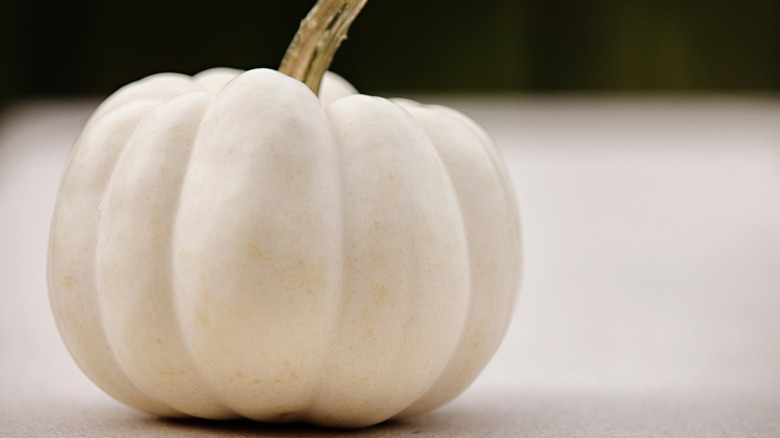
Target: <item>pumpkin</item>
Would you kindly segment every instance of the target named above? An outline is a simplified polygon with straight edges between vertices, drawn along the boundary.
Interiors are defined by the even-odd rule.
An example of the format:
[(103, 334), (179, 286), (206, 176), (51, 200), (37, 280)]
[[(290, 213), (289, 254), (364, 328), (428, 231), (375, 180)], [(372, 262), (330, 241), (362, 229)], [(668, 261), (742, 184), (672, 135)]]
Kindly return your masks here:
[[(119, 89), (96, 109), (74, 146), (62, 180), (51, 228), (48, 267), (50, 300), (59, 331), (72, 356), (85, 374), (107, 393), (127, 405), (161, 416), (191, 416), (215, 419), (243, 417), (268, 422), (301, 421), (330, 426), (359, 427), (429, 411), (453, 399), (473, 381), (496, 350), (510, 320), (519, 279), (520, 236), (514, 195), (501, 156), (489, 136), (469, 118), (448, 108), (360, 95), (341, 77), (320, 70), (313, 81), (288, 75), (303, 42), (330, 37), (332, 52), (365, 1), (321, 0), (301, 27), (280, 71), (213, 69), (196, 75), (158, 74)], [(305, 34), (313, 19), (316, 36)]]

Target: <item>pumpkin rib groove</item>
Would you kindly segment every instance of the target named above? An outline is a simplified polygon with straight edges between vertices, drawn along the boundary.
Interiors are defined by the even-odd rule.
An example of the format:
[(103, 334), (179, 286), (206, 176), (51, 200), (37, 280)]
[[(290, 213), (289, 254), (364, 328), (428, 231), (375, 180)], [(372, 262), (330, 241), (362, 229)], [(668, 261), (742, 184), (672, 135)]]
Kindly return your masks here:
[[(469, 301), (473, 293), (471, 285), (470, 260), (470, 243), (467, 237), (465, 220), (460, 200), (450, 171), (442, 156), (441, 151), (437, 148), (428, 132), (421, 126), (411, 113), (402, 106), (396, 104), (413, 122), (425, 140), (425, 147), (430, 150), (430, 154), (435, 158), (438, 165), (441, 169), (445, 180), (440, 192), (449, 194), (453, 202), (452, 209), (458, 225), (457, 235), (463, 246), (464, 266), (465, 276), (460, 280), (466, 285), (466, 305), (457, 325), (457, 330), (451, 330), (452, 345), (447, 354), (445, 359), (437, 372), (430, 375), (427, 387), (410, 403), (398, 412), (403, 412), (423, 398), (430, 392), (435, 390), (436, 384), (447, 368), (460, 343), (466, 327), (467, 318), (470, 311)], [(426, 106), (418, 104), (422, 109)]]
[(191, 80), (195, 82), (201, 89), (214, 95), (218, 94), (229, 82), (244, 72), (241, 70), (223, 67), (216, 67), (202, 71), (192, 76)]
[[(340, 322), (339, 339), (333, 349), (335, 360), (330, 366), (330, 382), (322, 388), (321, 407), (310, 415), (320, 424), (369, 425), (391, 417), (427, 389), (430, 375), (439, 372), (454, 343), (449, 333), (461, 326), (458, 315), (464, 310), (467, 289), (459, 280), (465, 275), (466, 262), (458, 262), (466, 242), (451, 239), (452, 233), (459, 234), (462, 226), (454, 209), (454, 194), (439, 191), (449, 183), (441, 163), (429, 141), (404, 111), (385, 99), (350, 95), (330, 105), (327, 109), (343, 158), (341, 165), (344, 203), (345, 251), (344, 315)], [(366, 132), (358, 127), (371, 122), (372, 129)], [(411, 163), (401, 159), (410, 154), (416, 158)], [(408, 360), (419, 354), (423, 363)], [(361, 404), (361, 412), (353, 412)]]
[[(176, 416), (186, 416), (185, 413), (146, 391), (129, 375), (123, 360), (117, 355), (116, 344), (111, 336), (111, 330), (107, 325), (111, 318), (109, 318), (111, 305), (106, 305), (108, 290), (113, 292), (113, 288), (107, 288), (101, 287), (101, 261), (104, 252), (111, 253), (105, 249), (107, 242), (101, 242), (101, 233), (105, 226), (107, 211), (107, 198), (111, 195), (117, 171), (122, 165), (123, 159), (128, 153), (128, 146), (133, 142), (140, 128), (158, 108), (165, 105), (166, 101), (159, 100), (154, 102), (152, 107), (136, 124), (129, 136), (121, 142), (121, 149), (110, 171), (109, 176), (102, 193), (96, 225), (96, 239), (93, 263), (98, 305), (101, 310), (100, 315), (102, 331), (109, 345), (113, 359), (125, 379), (139, 392), (156, 404), (160, 404), (174, 411)], [(118, 106), (111, 110), (107, 114), (120, 109), (135, 102)]]
[[(459, 222), (461, 223), (460, 232), (459, 234), (462, 238), (465, 247), (466, 277), (464, 282), (468, 285), (468, 291), (469, 301), (466, 311), (461, 319), (457, 333), (453, 333), (453, 339), (457, 339), (452, 348), (444, 364), (436, 375), (431, 376), (429, 385), (417, 398), (402, 409), (393, 418), (403, 418), (403, 414), (406, 410), (411, 408), (431, 393), (436, 391), (438, 383), (447, 370), (455, 354), (462, 342), (463, 337), (466, 331), (466, 325), (471, 309), (470, 303), (473, 292), (471, 276), (471, 245), (467, 235), (466, 222), (460, 197), (455, 187), (453, 179), (449, 169), (428, 133), (423, 128), (423, 131), (430, 144), (430, 147), (439, 160), (446, 176), (448, 190), (454, 199)], [(416, 104), (424, 109), (425, 105)], [(415, 118), (410, 112), (410, 117)]]
[[(184, 329), (187, 325), (183, 316), (186, 312), (183, 308), (184, 297), (194, 292), (181, 285), (181, 279), (177, 272), (177, 265), (181, 262), (182, 254), (179, 232), (183, 197), (187, 187), (193, 177), (191, 173), (193, 158), (196, 154), (202, 133), (203, 123), (213, 109), (214, 100), (211, 104), (206, 108), (199, 121), (197, 131), (193, 138), (189, 153), (187, 157), (185, 170), (182, 175), (181, 182), (176, 199), (175, 213), (172, 217), (171, 256), (172, 306), (173, 317), (177, 325), (183, 347), (189, 357), (195, 373), (201, 378), (201, 386), (208, 396), (220, 406), (230, 411), (232, 417), (239, 418), (245, 416), (240, 413), (219, 393), (218, 388), (210, 379), (202, 378), (208, 373), (199, 359), (193, 352), (193, 346), (192, 341)], [(199, 82), (198, 84), (202, 89), (203, 87)], [(197, 83), (196, 79), (190, 79)], [(215, 98), (219, 93), (215, 93)]]
[(201, 87), (195, 85), (189, 76), (178, 73), (157, 73), (128, 84), (120, 88), (101, 104), (97, 108), (85, 125), (84, 130), (89, 130), (94, 123), (107, 114), (123, 106), (146, 100), (156, 101), (161, 103), (190, 91), (200, 91)]
[[(436, 106), (438, 110), (459, 121), (465, 125), (475, 136), (481, 140), (479, 143), (484, 151), (490, 158), (494, 170), (500, 177), (502, 181), (501, 186), (505, 201), (509, 206), (509, 210), (514, 212), (518, 211), (517, 198), (514, 192), (514, 186), (506, 167), (502, 152), (496, 145), (496, 143), (490, 134), (483, 129), (472, 119), (460, 112), (448, 107), (442, 106)], [(520, 240), (520, 225), (519, 218), (515, 217), (513, 222), (515, 227), (516, 239)], [(521, 273), (520, 268), (516, 269), (519, 277)], [(519, 278), (516, 282), (519, 284)]]
[[(428, 393), (400, 414), (401, 418), (429, 411), (453, 399), (472, 383), (486, 363), (493, 355), (501, 338), (495, 339), (495, 331), (491, 328), (486, 334), (481, 326), (487, 325), (474, 317), (485, 313), (482, 303), (493, 301), (481, 295), (491, 291), (485, 289), (485, 266), (481, 266), (495, 257), (479, 247), (480, 236), (489, 230), (474, 228), (480, 226), (480, 217), (484, 215), (491, 216), (490, 205), (496, 208), (505, 204), (497, 202), (485, 204), (496, 189), (502, 191), (506, 190), (501, 178), (495, 180), (496, 171), (493, 158), (487, 148), (486, 139), (473, 131), (468, 123), (464, 123), (465, 117), (456, 111), (433, 105), (429, 106), (401, 99), (400, 104), (404, 106), (422, 126), (436, 146), (452, 180), (457, 182), (453, 184), (464, 219), (464, 231), (469, 248), (470, 270), (470, 294), (468, 311), (458, 345), (446, 368)], [(466, 174), (480, 186), (472, 187), (463, 183)], [(514, 247), (498, 239), (495, 248)], [(501, 294), (513, 295), (511, 288), (503, 288)], [(478, 351), (471, 345), (478, 341), (484, 345)], [(463, 163), (468, 163), (468, 169), (462, 169)], [(464, 208), (473, 213), (466, 216)], [(474, 217), (473, 211), (480, 212)], [(509, 214), (510, 210), (506, 210), (503, 214)], [(502, 313), (508, 310), (499, 308)]]
[[(106, 330), (120, 366), (128, 378), (149, 397), (185, 414), (217, 419), (231, 417), (225, 409), (204, 391), (185, 346), (175, 317), (173, 292), (171, 247), (172, 223), (185, 167), (180, 165), (187, 161), (200, 119), (211, 100), (211, 94), (206, 92), (189, 92), (161, 103), (140, 122), (127, 142), (114, 170), (105, 196), (98, 236), (104, 250), (98, 254), (98, 284), (109, 293), (102, 296), (109, 304), (103, 307), (104, 320), (109, 326)], [(137, 233), (136, 238), (126, 238), (128, 232)], [(146, 269), (138, 270), (134, 268), (149, 263)], [(144, 318), (148, 323), (137, 324)]]
[[(518, 212), (518, 205), (513, 182), (506, 167), (502, 152), (497, 146), (492, 137), (473, 120), (461, 113), (450, 108), (441, 107), (453, 117), (465, 124), (481, 141), (482, 149), (491, 157), (491, 161), (495, 174), (499, 175), (504, 202), (508, 207), (506, 212)], [(505, 335), (511, 322), (511, 317), (518, 300), (518, 292), (522, 279), (522, 235), (521, 231), (522, 225), (519, 217), (515, 214), (511, 219), (509, 226), (510, 236), (518, 250), (516, 265), (511, 270), (516, 274), (510, 289), (514, 292), (510, 294), (511, 303), (504, 309), (508, 312), (504, 316), (505, 326), (496, 346), (496, 350)]]
[[(84, 355), (70, 353), (75, 357), (81, 359), (77, 363), (94, 382), (111, 396), (139, 409), (151, 410), (162, 415), (181, 415), (178, 412), (149, 398), (132, 383), (123, 372), (117, 361), (106, 333), (103, 314), (101, 307), (96, 275), (96, 260), (98, 249), (95, 237), (100, 220), (99, 210), (109, 181), (114, 168), (121, 154), (124, 142), (114, 138), (117, 132), (111, 132), (119, 123), (116, 119), (125, 122), (132, 120), (132, 129), (124, 128), (125, 142), (142, 118), (156, 106), (158, 101), (154, 100), (142, 100), (117, 107), (98, 118), (89, 130), (83, 131), (99, 138), (80, 138), (78, 143), (81, 147), (74, 151), (69, 167), (79, 163), (82, 155), (86, 153), (83, 149), (85, 144), (93, 148), (101, 148), (100, 152), (105, 153), (104, 142), (109, 141), (117, 143), (114, 148), (118, 149), (105, 159), (110, 170), (106, 174), (105, 179), (94, 184), (101, 186), (95, 204), (79, 211), (75, 214), (93, 214), (94, 227), (83, 227), (90, 230), (93, 236), (79, 243), (91, 245), (86, 250), (92, 254), (91, 258), (81, 260), (84, 268), (89, 267), (90, 286), (75, 284), (83, 294), (86, 289), (91, 289), (89, 301), (95, 312), (96, 324), (94, 328), (97, 332), (75, 334), (78, 339), (66, 339), (66, 345), (73, 343), (81, 344), (87, 342), (91, 344), (98, 343), (106, 354), (101, 360), (95, 358), (94, 353)], [(105, 130), (109, 130), (102, 140), (98, 134)], [(55, 291), (60, 290), (56, 285), (51, 289)], [(62, 185), (68, 185), (69, 181), (64, 180)], [(93, 339), (91, 341), (85, 340), (82, 336)], [(53, 271), (58, 271), (57, 267), (53, 265)], [(75, 174), (74, 178), (81, 177)]]
[[(452, 337), (457, 339), (451, 351), (445, 364), (435, 376), (431, 378), (430, 384), (421, 396), (405, 407), (396, 414), (395, 418), (403, 418), (406, 411), (411, 409), (430, 394), (437, 391), (440, 380), (447, 370), (458, 348), (462, 342), (471, 308), (470, 302), (473, 294), (473, 289), (471, 275), (471, 243), (467, 237), (467, 224), (460, 196), (455, 187), (453, 176), (434, 140), (423, 126), (422, 130), (430, 145), (440, 162), (448, 181), (447, 186), (455, 201), (457, 213), (461, 224), (461, 235), (464, 242), (467, 267), (466, 281), (468, 285), (469, 305), (466, 312), (463, 316), (458, 333)], [(431, 111), (431, 107), (408, 99), (391, 99), (417, 122), (419, 121), (415, 115), (416, 111)]]
[[(169, 238), (167, 259), (170, 263), (168, 276), (170, 283), (170, 310), (176, 332), (177, 340), (185, 354), (189, 365), (196, 376), (194, 377), (201, 391), (205, 392), (211, 406), (218, 413), (204, 417), (217, 420), (240, 418), (241, 415), (222, 401), (213, 387), (201, 377), (202, 372), (198, 367), (197, 363), (192, 354), (184, 332), (179, 310), (180, 302), (175, 272), (175, 265), (178, 259), (175, 238), (175, 230), (178, 220), (184, 186), (186, 182), (194, 149), (200, 134), (203, 119), (217, 93), (204, 86), (193, 77), (193, 79), (204, 91), (213, 97), (199, 117), (195, 128), (195, 132), (188, 146), (188, 153), (182, 162), (184, 167), (177, 185), (178, 189), (174, 197), (174, 201), (170, 217), (171, 225), (171, 230)], [(187, 414), (199, 417), (195, 412)]]
[[(332, 360), (334, 346), (338, 339), (339, 328), (345, 311), (345, 302), (347, 298), (344, 292), (345, 265), (342, 261), (339, 268), (336, 306), (332, 312), (332, 316), (329, 327), (330, 333), (320, 361), (317, 382), (306, 406), (296, 413), (299, 420), (316, 423), (319, 414), (318, 409), (322, 401), (321, 396), (323, 387), (327, 378), (327, 369)], [(331, 171), (337, 182), (335, 188), (338, 208), (333, 211), (338, 212), (339, 256), (330, 263), (337, 263), (336, 260), (343, 260), (345, 252), (346, 227), (344, 219), (345, 213), (344, 180), (341, 170), (343, 159), (340, 146), (335, 137), (331, 119), (325, 107), (322, 108), (328, 121), (329, 145), (334, 156), (334, 165)]]

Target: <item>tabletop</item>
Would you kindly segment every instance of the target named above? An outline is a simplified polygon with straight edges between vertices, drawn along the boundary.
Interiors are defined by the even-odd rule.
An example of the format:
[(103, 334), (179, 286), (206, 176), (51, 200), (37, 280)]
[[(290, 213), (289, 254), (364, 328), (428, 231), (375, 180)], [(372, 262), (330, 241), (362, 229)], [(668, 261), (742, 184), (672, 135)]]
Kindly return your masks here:
[(246, 421), (166, 420), (131, 410), (102, 393), (78, 369), (59, 338), (48, 303), (45, 271), (48, 231), (58, 183), (69, 148), (97, 102), (93, 100), (24, 102), (8, 108), (0, 116), (0, 437), (137, 436), (160, 437), (364, 435), (368, 436), (627, 437), (779, 437), (780, 425), (780, 100), (770, 97), (687, 96), (633, 97), (438, 96), (417, 98), (452, 106), (472, 116), (494, 136), (506, 159), (520, 205), (523, 233), (524, 275), (513, 322), (496, 356), (474, 385), (452, 403), (430, 414), (356, 431), (334, 430), (301, 425), (267, 425)]

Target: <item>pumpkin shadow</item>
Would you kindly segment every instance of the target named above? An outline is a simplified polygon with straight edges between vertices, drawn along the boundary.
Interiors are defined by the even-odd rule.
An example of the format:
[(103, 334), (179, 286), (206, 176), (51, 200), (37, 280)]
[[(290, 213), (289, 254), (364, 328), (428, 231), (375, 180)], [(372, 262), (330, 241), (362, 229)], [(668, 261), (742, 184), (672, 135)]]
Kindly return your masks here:
[(246, 419), (226, 420), (211, 420), (195, 418), (171, 418), (153, 417), (146, 423), (154, 428), (174, 435), (180, 433), (189, 437), (205, 436), (214, 437), (246, 436), (265, 437), (287, 437), (291, 438), (320, 436), (324, 437), (355, 436), (389, 437), (401, 434), (417, 434), (421, 431), (417, 424), (420, 419), (410, 420), (389, 420), (370, 427), (355, 429), (323, 427), (304, 423), (264, 423)]
[(178, 436), (197, 437), (201, 436), (218, 437), (250, 436), (259, 437), (332, 437), (345, 436), (368, 437), (394, 437), (412, 435), (416, 437), (441, 436), (482, 436), (492, 428), (488, 425), (495, 424), (495, 413), (487, 409), (462, 409), (455, 407), (446, 407), (434, 412), (404, 420), (389, 420), (373, 426), (358, 429), (330, 428), (300, 423), (287, 423), (283, 424), (263, 423), (245, 419), (231, 420), (210, 420), (194, 418), (177, 419), (157, 417), (149, 417), (147, 425), (169, 436)]

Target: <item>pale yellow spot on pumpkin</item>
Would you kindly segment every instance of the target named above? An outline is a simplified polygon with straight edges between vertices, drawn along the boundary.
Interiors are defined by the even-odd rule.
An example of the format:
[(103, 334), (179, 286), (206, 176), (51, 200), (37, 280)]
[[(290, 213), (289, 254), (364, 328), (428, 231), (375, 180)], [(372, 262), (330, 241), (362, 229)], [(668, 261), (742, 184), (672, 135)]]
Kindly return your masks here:
[(67, 275), (61, 285), (62, 287), (66, 289), (73, 289), (74, 283), (73, 276), (69, 275)]
[(388, 296), (388, 292), (385, 286), (381, 285), (378, 290), (374, 292), (375, 304), (378, 306), (383, 305), (386, 300)]
[(204, 307), (199, 307), (196, 311), (196, 321), (203, 326), (210, 326), (211, 321), (210, 320), (207, 309)]
[(256, 244), (249, 243), (251, 244), (247, 244), (248, 254), (250, 258), (262, 258), (265, 256)]

